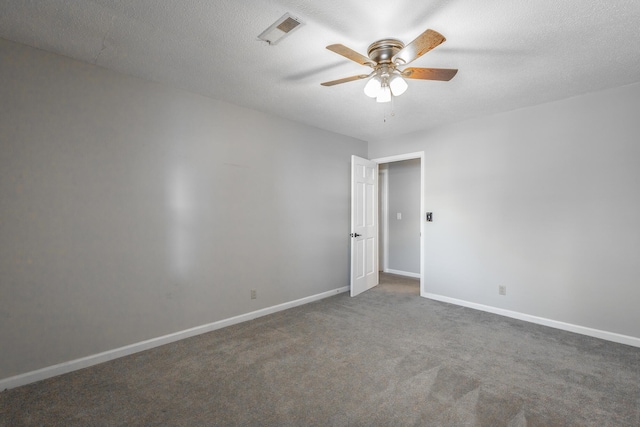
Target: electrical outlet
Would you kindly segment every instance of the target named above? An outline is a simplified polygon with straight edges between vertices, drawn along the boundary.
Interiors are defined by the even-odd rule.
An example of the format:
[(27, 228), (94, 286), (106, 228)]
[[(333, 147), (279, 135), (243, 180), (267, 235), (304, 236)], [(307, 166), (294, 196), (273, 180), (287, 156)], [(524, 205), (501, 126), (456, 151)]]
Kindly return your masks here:
[(507, 286), (501, 285), (499, 287), (499, 295), (507, 296), (506, 295), (506, 287)]
[(251, 295), (251, 299), (257, 299), (257, 290), (253, 289), (252, 289), (250, 293)]

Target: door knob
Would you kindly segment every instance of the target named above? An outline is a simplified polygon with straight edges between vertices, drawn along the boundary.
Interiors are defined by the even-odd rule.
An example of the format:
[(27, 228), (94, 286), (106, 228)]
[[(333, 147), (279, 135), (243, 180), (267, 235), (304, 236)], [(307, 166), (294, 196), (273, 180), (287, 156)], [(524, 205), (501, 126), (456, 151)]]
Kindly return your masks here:
[(363, 235), (356, 233), (351, 233), (351, 235), (349, 236), (354, 237), (359, 237)]

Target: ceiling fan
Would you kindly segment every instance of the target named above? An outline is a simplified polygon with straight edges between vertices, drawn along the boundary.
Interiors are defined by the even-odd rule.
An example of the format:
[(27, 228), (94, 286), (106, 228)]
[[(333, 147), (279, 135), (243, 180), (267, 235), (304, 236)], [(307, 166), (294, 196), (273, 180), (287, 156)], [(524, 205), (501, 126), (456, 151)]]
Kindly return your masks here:
[(373, 68), (372, 72), (368, 74), (362, 74), (322, 83), (323, 86), (331, 86), (348, 82), (370, 78), (363, 90), (368, 97), (376, 98), (377, 102), (389, 102), (393, 96), (398, 96), (405, 92), (408, 86), (404, 78), (415, 79), (449, 81), (456, 75), (458, 69), (422, 68), (411, 67), (400, 69), (439, 45), (446, 40), (441, 34), (431, 29), (428, 29), (406, 46), (400, 40), (388, 38), (377, 41), (370, 45), (367, 52), (368, 57), (361, 54), (341, 44), (327, 45), (327, 49), (358, 63)]

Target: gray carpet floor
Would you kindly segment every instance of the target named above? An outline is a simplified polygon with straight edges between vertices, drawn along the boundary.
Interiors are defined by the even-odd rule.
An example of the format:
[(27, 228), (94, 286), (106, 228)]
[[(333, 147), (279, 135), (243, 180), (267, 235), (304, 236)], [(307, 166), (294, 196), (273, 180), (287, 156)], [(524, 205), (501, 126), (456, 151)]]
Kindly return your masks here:
[(0, 426), (40, 425), (88, 425), (355, 426), (640, 426), (640, 349), (561, 331), (418, 297), (417, 281), (385, 275), (381, 285), (353, 299), (344, 294), (50, 379), (0, 393)]

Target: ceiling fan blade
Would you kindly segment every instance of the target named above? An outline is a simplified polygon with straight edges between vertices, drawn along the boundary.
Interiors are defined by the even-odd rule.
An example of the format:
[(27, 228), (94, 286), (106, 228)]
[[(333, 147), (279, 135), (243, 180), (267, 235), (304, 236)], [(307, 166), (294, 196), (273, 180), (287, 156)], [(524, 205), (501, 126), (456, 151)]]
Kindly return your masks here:
[(391, 59), (395, 63), (399, 61), (404, 64), (408, 64), (444, 42), (447, 39), (439, 33), (430, 29), (428, 29), (402, 49)]
[(362, 79), (369, 77), (371, 75), (363, 74), (362, 75), (358, 75), (344, 78), (327, 82), (321, 83), (322, 86), (331, 86), (344, 83)]
[(327, 49), (345, 57), (362, 65), (370, 66), (374, 66), (377, 64), (369, 58), (341, 44), (334, 44), (326, 47)]
[(457, 69), (450, 69), (428, 68), (420, 68), (410, 67), (405, 69), (401, 72), (402, 76), (407, 78), (414, 79), (449, 81), (454, 77), (458, 71)]

